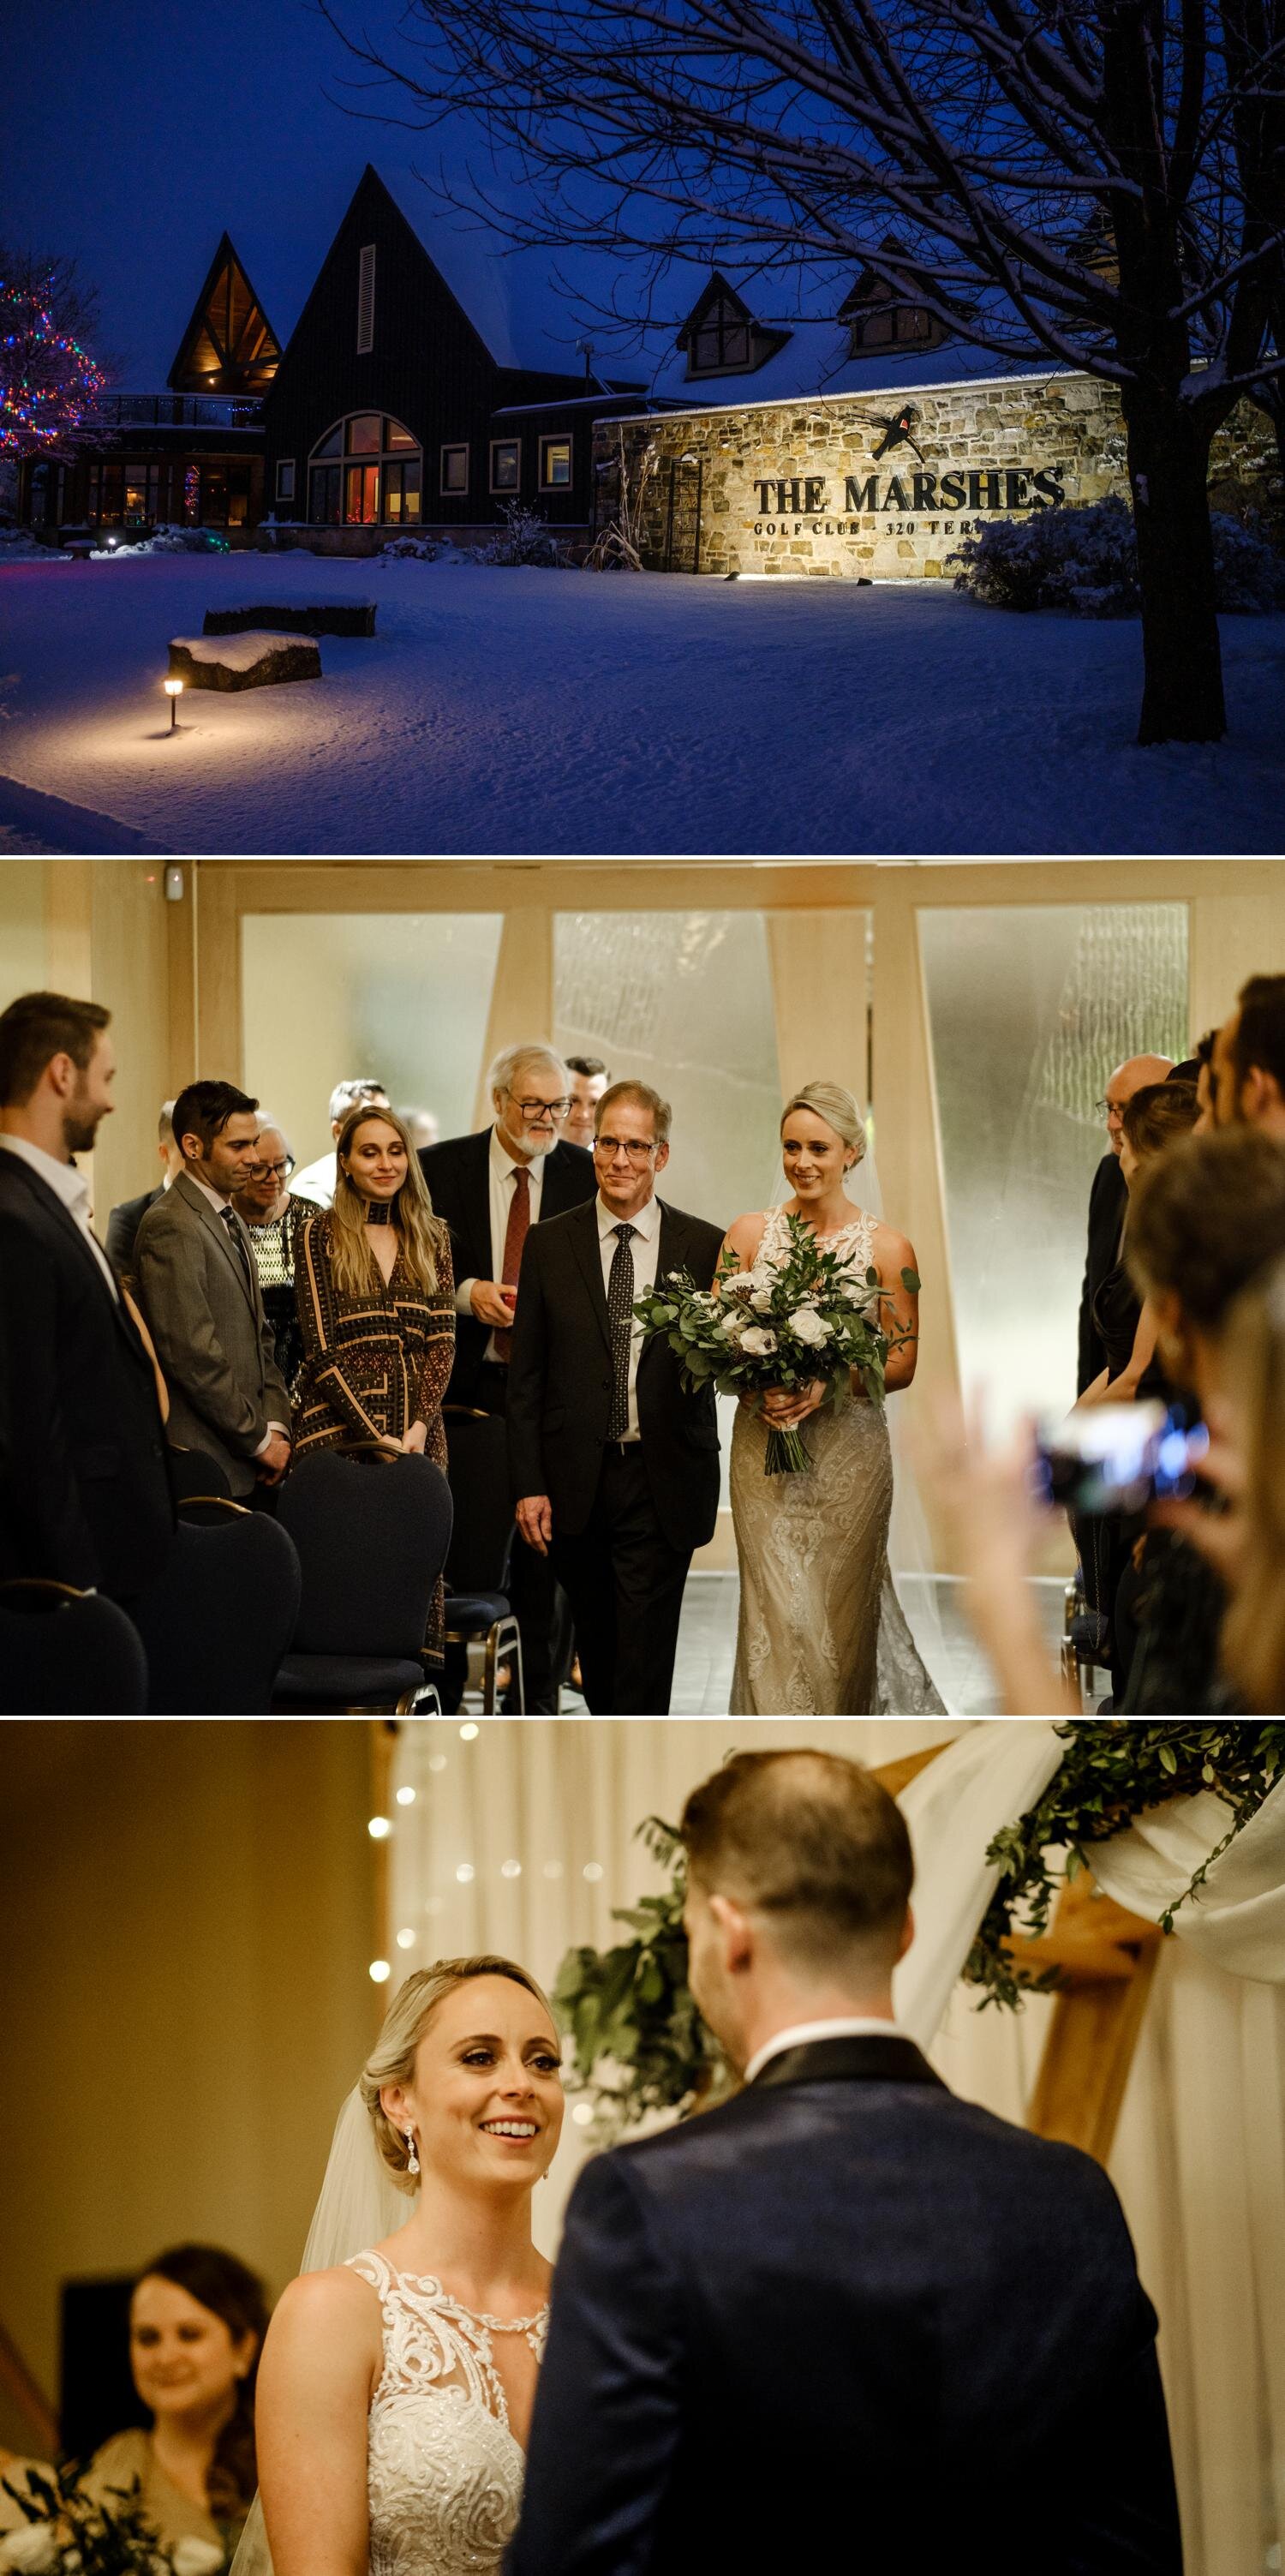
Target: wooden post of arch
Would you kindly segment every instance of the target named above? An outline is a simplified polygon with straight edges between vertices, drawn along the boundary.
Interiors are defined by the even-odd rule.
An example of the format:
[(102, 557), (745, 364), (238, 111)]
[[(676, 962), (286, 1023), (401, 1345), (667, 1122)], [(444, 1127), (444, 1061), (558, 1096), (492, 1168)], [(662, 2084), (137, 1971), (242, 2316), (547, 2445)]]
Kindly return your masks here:
[[(1157, 1925), (1118, 1906), (1084, 1870), (1061, 1894), (1048, 1931), (1040, 1940), (1013, 1940), (1013, 1957), (1034, 1973), (1055, 1965), (1060, 1973), (1051, 2019), (1025, 2123), (1033, 2133), (1079, 2146), (1105, 2166), (1108, 2159), (1163, 1935)], [(875, 1775), (894, 1797), (947, 1746), (943, 1743), (875, 1768)]]

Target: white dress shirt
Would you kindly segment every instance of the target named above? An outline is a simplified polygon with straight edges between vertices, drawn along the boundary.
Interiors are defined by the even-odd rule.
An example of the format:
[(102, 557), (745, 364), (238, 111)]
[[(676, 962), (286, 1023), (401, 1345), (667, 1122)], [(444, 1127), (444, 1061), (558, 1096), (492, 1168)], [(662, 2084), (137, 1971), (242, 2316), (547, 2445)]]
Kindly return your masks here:
[[(228, 1198), (224, 1197), (197, 1176), (189, 1166), (185, 1166), (187, 1178), (206, 1200), (222, 1222), (225, 1214), (231, 1217), (232, 1225), (223, 1229), (230, 1233), (234, 1227), (241, 1227), (251, 1278), (257, 1274), (253, 1249), (248, 1232)], [(270, 1418), (267, 1431), (253, 1454), (259, 1456), (264, 1454), (275, 1433), (290, 1439), (290, 1424)]]
[(88, 1185), (73, 1162), (63, 1162), (28, 1140), (7, 1133), (0, 1136), (0, 1144), (26, 1162), (55, 1194), (67, 1209), (95, 1255), (115, 1301), (119, 1303), (119, 1290), (107, 1256), (92, 1229)]
[[(539, 1155), (523, 1165), (505, 1147), (496, 1128), (492, 1129), (489, 1148), (489, 1204), (491, 1247), (491, 1279), (498, 1283), (503, 1281), (504, 1253), (509, 1217), (515, 1194), (515, 1176), (520, 1169), (527, 1170), (529, 1186), (528, 1199), (530, 1224), (539, 1220), (545, 1155)], [(458, 1283), (455, 1294), (456, 1313), (471, 1315), (471, 1293), (477, 1277), (469, 1277)], [(494, 1334), (489, 1336), (483, 1357), (490, 1362), (497, 1359)]]
[(818, 2020), (785, 2028), (762, 2045), (750, 2059), (744, 2071), (744, 2083), (749, 2085), (772, 2057), (796, 2046), (837, 2038), (872, 2036), (909, 2040), (911, 2034), (892, 2020), (875, 2016), (851, 2016)]
[[(634, 1300), (655, 1284), (662, 1210), (654, 1193), (642, 1209), (630, 1219), (621, 1219), (606, 1206), (600, 1194), (595, 1197), (595, 1212), (599, 1234), (604, 1290), (608, 1289), (612, 1262), (618, 1248), (615, 1227), (627, 1221), (635, 1230), (626, 1248), (632, 1259), (634, 1274)], [(637, 1399), (637, 1375), (643, 1344), (643, 1327), (635, 1316), (631, 1330), (628, 1384), (628, 1423), (623, 1438), (630, 1442), (640, 1439)]]

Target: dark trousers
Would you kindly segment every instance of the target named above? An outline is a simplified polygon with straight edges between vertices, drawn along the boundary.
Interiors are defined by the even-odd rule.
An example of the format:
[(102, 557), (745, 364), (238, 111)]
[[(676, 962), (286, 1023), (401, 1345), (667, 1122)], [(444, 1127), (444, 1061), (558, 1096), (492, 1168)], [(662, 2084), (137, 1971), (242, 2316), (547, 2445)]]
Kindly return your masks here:
[(682, 1600), (692, 1551), (675, 1547), (665, 1535), (652, 1499), (641, 1443), (607, 1445), (592, 1513), (585, 1530), (573, 1538), (555, 1533), (551, 1556), (571, 1603), (586, 1701), (593, 1714), (668, 1714)]
[[(560, 1590), (553, 1563), (533, 1550), (514, 1532), (507, 1594), (521, 1635), (525, 1707), (528, 1714), (557, 1713), (559, 1688), (569, 1676), (574, 1650), (569, 1609)], [(502, 1417), (506, 1411), (508, 1372), (503, 1364), (482, 1362), (473, 1399), (479, 1410)], [(516, 1710), (516, 1698), (504, 1704)]]

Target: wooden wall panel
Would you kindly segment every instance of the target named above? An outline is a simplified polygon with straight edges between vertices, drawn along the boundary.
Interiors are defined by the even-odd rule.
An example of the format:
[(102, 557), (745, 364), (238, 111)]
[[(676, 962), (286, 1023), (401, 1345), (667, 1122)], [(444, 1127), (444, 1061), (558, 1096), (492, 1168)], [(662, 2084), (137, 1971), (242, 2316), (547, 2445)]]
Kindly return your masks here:
[(93, 991), (110, 1008), (117, 1061), (114, 1114), (101, 1126), (95, 1156), (95, 1209), (99, 1233), (104, 1232), (110, 1206), (153, 1186), (159, 1176), (156, 1129), (160, 1105), (170, 1092), (170, 953), (162, 862), (127, 859), (96, 865), (92, 889)]
[(529, 1038), (549, 1038), (553, 1025), (553, 958), (554, 916), (551, 908), (544, 904), (504, 918), (478, 1078), (475, 1112), (476, 1127), (489, 1123), (493, 1113), (485, 1076), (489, 1066), (501, 1049)]

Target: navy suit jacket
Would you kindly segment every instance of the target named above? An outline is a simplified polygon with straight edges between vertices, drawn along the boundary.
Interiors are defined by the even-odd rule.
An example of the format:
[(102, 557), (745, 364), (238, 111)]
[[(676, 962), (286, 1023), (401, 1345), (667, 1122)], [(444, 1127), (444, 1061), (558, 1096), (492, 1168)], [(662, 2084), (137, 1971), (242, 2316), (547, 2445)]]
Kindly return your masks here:
[(1106, 1365), (1107, 1352), (1093, 1316), (1093, 1301), (1116, 1262), (1128, 1194), (1118, 1157), (1110, 1151), (1100, 1160), (1091, 1186), (1086, 1259), (1079, 1312), (1078, 1337), (1077, 1394), (1082, 1394)]
[(720, 2108), (593, 2160), (575, 2185), (554, 2280), (548, 2348), (536, 2398), (522, 2521), (506, 2562), (507, 2576), (830, 2576), (935, 2576), (979, 2562), (995, 2576), (1181, 2576), (1181, 2547), (1152, 2309), (1140, 2285), (1126, 2225), (1107, 2175), (1079, 2150), (1041, 2140), (950, 2094), (911, 2042), (893, 2035), (811, 2042), (770, 2059), (754, 2084)]

